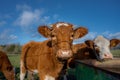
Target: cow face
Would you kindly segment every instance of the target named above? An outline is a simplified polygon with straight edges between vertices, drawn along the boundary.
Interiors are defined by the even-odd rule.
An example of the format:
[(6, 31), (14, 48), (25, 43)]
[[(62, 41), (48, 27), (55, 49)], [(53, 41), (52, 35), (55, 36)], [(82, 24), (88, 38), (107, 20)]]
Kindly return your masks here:
[(100, 59), (112, 59), (113, 57), (113, 55), (111, 54), (109, 46), (110, 46), (110, 41), (105, 38), (102, 36), (97, 36), (99, 37), (95, 38), (94, 42), (95, 46), (95, 48), (99, 49), (99, 53)]
[(73, 39), (77, 39), (87, 34), (87, 32), (88, 32), (86, 28), (82, 27), (80, 27), (74, 30), (73, 27), (73, 25), (68, 23), (61, 22), (57, 22), (59, 23), (52, 24), (51, 28), (49, 28), (46, 26), (41, 26), (38, 28), (38, 32), (44, 36), (44, 37), (49, 38), (51, 39), (52, 47), (53, 49), (54, 47), (54, 53), (55, 53), (57, 58), (63, 59), (67, 59), (71, 57), (73, 55), (72, 52), (71, 48), (73, 40)]

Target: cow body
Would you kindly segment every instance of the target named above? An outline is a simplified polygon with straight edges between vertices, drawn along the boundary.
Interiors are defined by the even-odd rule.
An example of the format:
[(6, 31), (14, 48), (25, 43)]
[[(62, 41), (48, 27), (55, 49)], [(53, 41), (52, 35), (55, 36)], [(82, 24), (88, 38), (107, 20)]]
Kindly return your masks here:
[(62, 69), (64, 65), (64, 62), (69, 59), (69, 58), (73, 56), (72, 49), (72, 47), (71, 49), (73, 39), (82, 37), (83, 36), (87, 33), (87, 29), (85, 28), (79, 28), (75, 30), (73, 30), (73, 28), (71, 24), (65, 23), (61, 22), (63, 23), (57, 23), (52, 25), (52, 29), (47, 28), (49, 27), (44, 26), (40, 26), (38, 29), (39, 33), (40, 33), (45, 37), (49, 38), (51, 39), (41, 42), (35, 42), (33, 41), (28, 43), (24, 45), (22, 49), (21, 59), (20, 70), (21, 68), (20, 75), (20, 80), (23, 80), (25, 75), (26, 71), (37, 72), (39, 75), (40, 80), (57, 80)]
[[(81, 44), (77, 44), (73, 45), (73, 51), (75, 55), (73, 56), (77, 59), (81, 60), (88, 59), (92, 59), (90, 58), (95, 59), (96, 59), (96, 57), (94, 53), (95, 52), (93, 48), (94, 47), (90, 47), (85, 43), (79, 43)], [(98, 52), (98, 50), (95, 51)], [(91, 40), (91, 42), (92, 42), (92, 41)]]
[[(52, 78), (58, 77), (58, 73), (59, 73), (63, 65), (63, 63), (58, 61), (55, 55), (54, 57), (54, 54), (52, 54), (53, 51), (51, 47), (50, 49), (48, 45), (49, 41), (45, 41), (41, 43), (37, 42), (31, 42), (25, 45), (24, 44), (23, 51), (23, 52), (27, 52), (28, 53), (20, 57), (22, 58), (25, 59), (22, 61), (20, 62), (26, 62), (26, 64), (22, 63), (20, 64), (23, 65), (27, 65), (24, 67), (20, 66), (25, 70), (26, 69), (30, 69), (28, 70), (35, 73), (39, 73), (37, 72), (40, 71), (39, 74), (39, 75), (44, 75), (44, 76), (41, 77), (41, 76), (40, 77), (40, 79), (44, 79), (44, 77), (54, 77)], [(26, 55), (26, 58), (24, 58)], [(43, 74), (47, 74), (45, 75)]]
[(13, 67), (10, 62), (5, 52), (0, 51), (0, 71), (3, 73), (7, 80), (15, 80), (15, 74), (13, 68)]

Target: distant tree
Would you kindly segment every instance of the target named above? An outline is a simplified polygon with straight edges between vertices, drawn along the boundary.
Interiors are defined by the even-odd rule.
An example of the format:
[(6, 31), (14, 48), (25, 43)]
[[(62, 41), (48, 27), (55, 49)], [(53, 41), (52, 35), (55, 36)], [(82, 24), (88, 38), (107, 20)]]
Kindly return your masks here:
[(4, 51), (8, 54), (19, 54), (21, 51), (21, 45), (19, 44), (9, 44), (11, 45), (6, 45), (1, 48), (3, 48), (3, 52)]
[(4, 50), (3, 49), (0, 45), (0, 51)]

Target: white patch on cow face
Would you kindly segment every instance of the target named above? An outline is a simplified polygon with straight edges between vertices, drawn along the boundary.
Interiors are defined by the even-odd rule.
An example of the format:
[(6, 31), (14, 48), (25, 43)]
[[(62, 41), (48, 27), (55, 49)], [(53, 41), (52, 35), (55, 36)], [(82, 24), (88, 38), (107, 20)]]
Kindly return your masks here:
[(69, 26), (69, 24), (65, 23), (59, 23), (57, 24), (56, 25), (57, 29), (58, 28), (63, 25), (65, 26)]
[(55, 78), (51, 76), (47, 75), (46, 75), (44, 80), (55, 80)]
[[(99, 53), (101, 59), (108, 58), (109, 58), (111, 57), (107, 55), (112, 55), (109, 48), (110, 42), (110, 41), (106, 39), (102, 36), (98, 36), (94, 41), (95, 45), (98, 47), (100, 52)], [(105, 55), (106, 55), (106, 56), (105, 57)]]

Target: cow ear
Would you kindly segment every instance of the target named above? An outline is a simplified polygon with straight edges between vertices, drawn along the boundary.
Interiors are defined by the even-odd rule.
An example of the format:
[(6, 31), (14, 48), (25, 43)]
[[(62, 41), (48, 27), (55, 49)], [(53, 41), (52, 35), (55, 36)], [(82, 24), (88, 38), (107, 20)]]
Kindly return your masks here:
[(74, 30), (74, 39), (76, 39), (80, 38), (84, 36), (88, 33), (88, 30), (84, 27), (80, 27)]
[(87, 41), (85, 41), (85, 44), (89, 47), (90, 47), (90, 43), (87, 39)]
[(50, 28), (49, 28), (46, 26), (39, 26), (38, 28), (38, 32), (42, 35), (47, 38), (51, 37), (50, 36), (51, 31)]
[(91, 40), (86, 40), (85, 43), (87, 46), (93, 48), (94, 42)]

